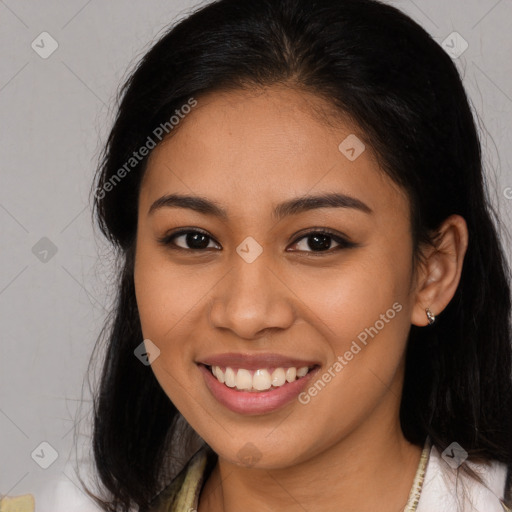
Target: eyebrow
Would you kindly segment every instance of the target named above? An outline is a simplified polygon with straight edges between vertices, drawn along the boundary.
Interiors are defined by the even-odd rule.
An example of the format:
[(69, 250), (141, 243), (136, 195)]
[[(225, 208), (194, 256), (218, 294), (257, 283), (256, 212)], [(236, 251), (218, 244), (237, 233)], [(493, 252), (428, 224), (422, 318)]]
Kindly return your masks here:
[[(321, 195), (311, 196), (305, 196), (288, 200), (277, 205), (274, 209), (272, 215), (274, 219), (279, 220), (287, 216), (294, 215), (311, 210), (323, 208), (351, 208), (371, 215), (374, 211), (367, 205), (359, 199), (340, 193), (326, 193)], [(228, 220), (228, 215), (227, 211), (214, 201), (202, 197), (177, 194), (169, 194), (161, 197), (153, 202), (148, 212), (148, 215), (161, 208), (184, 208), (192, 210), (202, 214), (215, 216), (223, 220)]]

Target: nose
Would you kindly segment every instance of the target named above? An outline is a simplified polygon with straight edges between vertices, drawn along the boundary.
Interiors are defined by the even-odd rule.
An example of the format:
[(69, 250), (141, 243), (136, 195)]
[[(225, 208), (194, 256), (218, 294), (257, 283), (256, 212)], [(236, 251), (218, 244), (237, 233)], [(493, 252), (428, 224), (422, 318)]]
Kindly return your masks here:
[(249, 263), (234, 253), (233, 261), (229, 272), (214, 289), (209, 313), (211, 323), (215, 328), (229, 330), (233, 332), (237, 337), (249, 340), (259, 338), (271, 331), (289, 328), (294, 323), (295, 313), (293, 305), (294, 294), (284, 281), (277, 271), (263, 255)]

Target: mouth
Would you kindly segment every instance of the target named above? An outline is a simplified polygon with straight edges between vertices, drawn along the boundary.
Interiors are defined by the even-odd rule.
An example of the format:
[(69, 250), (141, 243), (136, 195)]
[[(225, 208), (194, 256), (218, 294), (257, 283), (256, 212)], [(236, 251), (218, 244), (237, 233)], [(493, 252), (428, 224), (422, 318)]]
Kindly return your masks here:
[(300, 362), (297, 366), (264, 366), (260, 364), (245, 364), (248, 368), (238, 365), (226, 366), (219, 364), (208, 364), (204, 362), (197, 365), (202, 374), (206, 385), (211, 394), (219, 403), (235, 413), (246, 415), (258, 415), (270, 413), (282, 408), (295, 400), (311, 381), (313, 377), (321, 368), (320, 364)]
[(234, 390), (257, 393), (278, 389), (304, 377), (318, 365), (295, 367), (262, 368), (253, 370), (242, 368), (238, 368), (204, 365), (216, 379), (220, 383)]

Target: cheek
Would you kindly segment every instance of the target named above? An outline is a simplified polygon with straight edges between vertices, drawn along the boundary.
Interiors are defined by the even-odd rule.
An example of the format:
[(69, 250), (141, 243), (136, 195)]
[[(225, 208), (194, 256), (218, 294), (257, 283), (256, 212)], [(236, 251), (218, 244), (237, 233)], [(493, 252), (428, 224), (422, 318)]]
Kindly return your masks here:
[[(356, 252), (337, 266), (315, 272), (303, 272), (298, 280), (296, 274), (288, 276), (290, 287), (307, 307), (303, 309), (304, 313), (310, 316), (310, 322), (319, 326), (326, 339), (331, 340), (332, 350), (338, 354), (346, 351), (347, 340), (352, 340), (362, 333), (361, 338), (364, 339), (365, 329), (372, 327), (376, 322), (379, 329), (384, 332), (382, 321), (387, 331), (391, 330), (390, 325), (398, 323), (408, 325), (405, 312), (409, 298), (409, 276), (408, 253), (397, 261), (397, 256), (376, 246), (378, 250), (366, 249)], [(397, 309), (401, 309), (401, 314), (397, 314)]]
[(137, 304), (143, 333), (144, 337), (153, 341), (162, 340), (164, 331), (172, 326), (173, 322), (173, 316), (179, 313), (175, 308), (165, 308), (163, 304), (176, 304), (176, 300), (172, 295), (172, 290), (167, 287), (162, 271), (157, 268), (146, 260), (142, 254), (138, 258), (135, 266), (134, 279)]
[(150, 250), (140, 244), (137, 248), (134, 277), (137, 304), (144, 339), (149, 339), (160, 349), (160, 355), (151, 363), (151, 369), (160, 385), (175, 406), (180, 409), (187, 409), (186, 401), (187, 393), (183, 387), (187, 374), (191, 370), (192, 360), (192, 355), (183, 340), (187, 339), (182, 331), (185, 317), (189, 309), (187, 295), (184, 290), (176, 281), (172, 268), (160, 261), (157, 251)]
[(322, 333), (329, 346), (330, 352), (325, 378), (332, 382), (331, 392), (325, 393), (317, 402), (318, 407), (325, 408), (324, 415), (336, 417), (336, 403), (350, 404), (354, 411), (359, 408), (362, 415), (365, 406), (376, 402), (379, 396), (394, 380), (403, 357), (410, 327), (409, 284), (411, 267), (410, 253), (405, 246), (401, 252), (381, 244), (373, 244), (374, 249), (366, 248), (347, 260), (335, 270), (299, 281), (301, 292), (310, 311), (311, 320)]
[(137, 246), (134, 270), (134, 278), (136, 297), (143, 335), (148, 338), (157, 340), (161, 342), (172, 337), (173, 332), (200, 297), (200, 290), (194, 290), (194, 286), (187, 285), (187, 271), (170, 265), (163, 252), (144, 243), (144, 239), (141, 239)]
[(164, 391), (177, 406), (180, 401), (180, 383), (184, 378), (187, 367), (191, 362), (191, 356), (187, 353), (186, 346), (179, 341), (184, 339), (180, 332), (183, 322), (179, 322), (186, 316), (187, 305), (183, 295), (183, 287), (177, 286), (168, 265), (163, 265), (154, 252), (140, 244), (137, 248), (134, 272), (134, 278), (136, 297), (143, 337), (152, 341), (160, 351), (159, 355), (152, 363), (151, 368)]
[(219, 277), (198, 272), (194, 265), (189, 266), (172, 264), (164, 251), (145, 242), (141, 237), (137, 247), (134, 271), (134, 278), (136, 297), (143, 336), (153, 342), (160, 349), (160, 355), (152, 364), (152, 370), (162, 387), (177, 407), (187, 407), (183, 400), (190, 396), (183, 386), (189, 379), (198, 377), (195, 361), (198, 347), (204, 340), (194, 339), (194, 329), (204, 318), (204, 300), (207, 295), (207, 291), (213, 287)]

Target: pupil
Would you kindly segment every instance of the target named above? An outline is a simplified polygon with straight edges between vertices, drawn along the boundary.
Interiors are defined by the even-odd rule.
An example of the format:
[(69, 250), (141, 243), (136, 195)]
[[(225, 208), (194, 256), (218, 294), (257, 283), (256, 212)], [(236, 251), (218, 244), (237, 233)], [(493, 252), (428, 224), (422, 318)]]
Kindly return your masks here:
[(186, 237), (186, 241), (189, 246), (190, 247), (194, 249), (199, 249), (206, 248), (208, 245), (208, 238), (206, 235), (199, 233), (189, 233)]
[(308, 244), (311, 249), (316, 250), (329, 249), (330, 245), (330, 235), (316, 234), (309, 237), (309, 244)]

